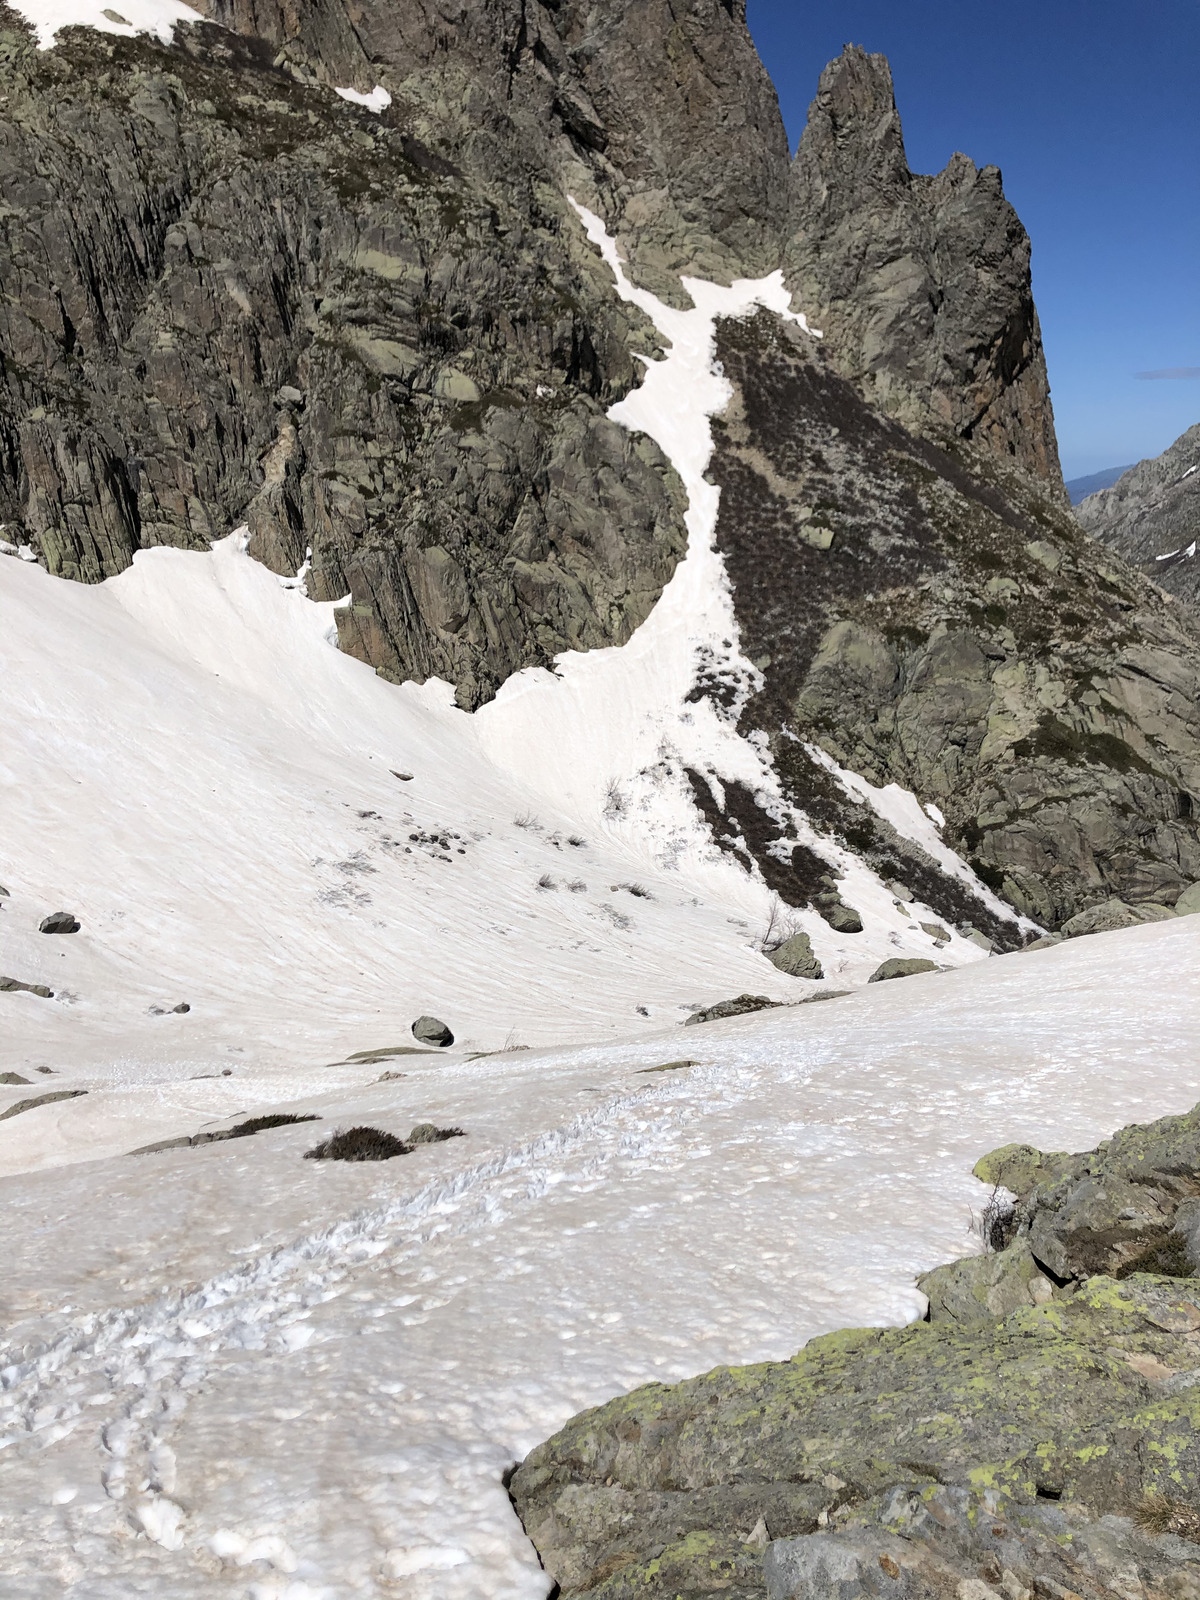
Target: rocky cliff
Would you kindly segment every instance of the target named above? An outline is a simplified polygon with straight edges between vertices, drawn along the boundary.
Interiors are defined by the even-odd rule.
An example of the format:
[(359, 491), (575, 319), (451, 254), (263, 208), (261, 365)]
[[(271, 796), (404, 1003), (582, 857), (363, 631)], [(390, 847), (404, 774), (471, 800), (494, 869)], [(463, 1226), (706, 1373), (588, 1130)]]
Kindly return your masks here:
[(919, 433), (942, 430), (1017, 462), (1061, 497), (1061, 477), (1040, 328), (1030, 288), (1030, 240), (1003, 191), (997, 167), (978, 168), (959, 152), (937, 176), (914, 175), (909, 168), (887, 60), (851, 46), (824, 71), (790, 172), (787, 278), (825, 338), (838, 369), (878, 408)]
[[(778, 267), (824, 337), (818, 348), (769, 315), (724, 325), (718, 354), (736, 389), (711, 472), (724, 491), (718, 537), (731, 576), (742, 645), (758, 667), (735, 692), (697, 667), (694, 696), (741, 706), (742, 732), (767, 735), (786, 794), (821, 827), (953, 921), (1011, 945), (1017, 927), (838, 785), (806, 746), (943, 810), (952, 842), (1013, 907), (1052, 927), (1111, 897), (1168, 907), (1199, 876), (1196, 627), (1118, 559), (1101, 559), (1065, 511), (1025, 236), (994, 170), (957, 157), (932, 179), (909, 171), (886, 62), (850, 46), (824, 73), (794, 162), (739, 4), (702, 0), (684, 18), (667, 5), (465, 4), (451, 17), (416, 1), (220, 4), (166, 43), (69, 28), (44, 52), (14, 13), (0, 10), (0, 225), (7, 278), (0, 313), (0, 513), (6, 537), (60, 576), (99, 582), (154, 544), (196, 548), (245, 521), (253, 555), (321, 600), (350, 596), (338, 615), (340, 644), (393, 680), (447, 678), (465, 708), (480, 706), (514, 672), (568, 650), (624, 643), (652, 608), (685, 549), (682, 486), (657, 446), (606, 416), (659, 346), (651, 324), (614, 294), (610, 274), (585, 239), (567, 195), (602, 213), (640, 283), (681, 304), (681, 270), (725, 280)], [(743, 795), (739, 825), (764, 877), (790, 905), (828, 894), (828, 861), (799, 851), (755, 795)], [(700, 773), (695, 793), (719, 843), (731, 821)], [(333, 91), (381, 86), (374, 111)]]
[(1085, 498), (1074, 510), (1083, 528), (1130, 564), (1151, 577), (1169, 593), (1194, 606), (1200, 597), (1200, 572), (1196, 560), (1196, 545), (1200, 535), (1200, 423), (1189, 429), (1159, 457), (1142, 461), (1124, 473), (1115, 485)]
[[(762, 317), (723, 328), (718, 352), (737, 397), (719, 424), (712, 473), (723, 489), (717, 536), (730, 572), (744, 648), (762, 672), (762, 689), (742, 713), (746, 727), (770, 729), (779, 769), (798, 804), (905, 882), (916, 873), (879, 839), (871, 815), (855, 819), (823, 798), (828, 779), (804, 749), (814, 743), (879, 786), (896, 782), (941, 808), (946, 836), (1005, 899), (1044, 925), (1056, 927), (1106, 897), (1171, 906), (1200, 872), (1200, 845), (1192, 803), (1200, 780), (1200, 721), (1194, 703), (1196, 625), (1156, 587), (1084, 537), (1055, 488), (969, 440), (943, 434), (939, 443), (908, 431), (869, 405), (811, 344)], [(931, 885), (923, 897), (952, 919), (983, 920), (938, 899)]]
[(651, 1385), (581, 1416), (526, 1458), (511, 1482), (513, 1500), (564, 1598), (694, 1600), (708, 1594), (793, 1600), (899, 1595), (916, 1600), (1065, 1600), (1065, 1596), (1193, 1596), (1200, 1592), (1200, 1517), (1195, 1505), (1200, 1348), (1198, 1111), (1123, 1131), (1085, 1156), (1048, 1155), (1020, 1145), (995, 1152), (976, 1168), (986, 1181), (1012, 1183), (1020, 1202), (984, 1210), (991, 1250), (925, 1277), (932, 1318), (907, 1328), (849, 1330), (813, 1340), (790, 1362), (721, 1369), (674, 1386)]

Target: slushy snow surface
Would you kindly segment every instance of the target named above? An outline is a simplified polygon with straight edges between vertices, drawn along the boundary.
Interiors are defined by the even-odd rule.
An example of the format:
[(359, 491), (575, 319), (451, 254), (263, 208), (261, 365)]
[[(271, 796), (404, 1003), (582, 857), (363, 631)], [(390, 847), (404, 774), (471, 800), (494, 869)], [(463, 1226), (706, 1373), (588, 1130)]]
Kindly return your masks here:
[[(311, 1600), (399, 1594), (424, 1600), (539, 1600), (549, 1589), (503, 1491), (502, 1472), (578, 1410), (647, 1380), (673, 1380), (718, 1364), (789, 1356), (807, 1337), (839, 1326), (904, 1321), (921, 1311), (913, 1274), (970, 1248), (967, 1213), (987, 1196), (967, 1174), (981, 1151), (1014, 1139), (1052, 1148), (1087, 1148), (1121, 1124), (1183, 1109), (1200, 1098), (1195, 1019), (1200, 1002), (1200, 920), (1184, 918), (862, 990), (849, 997), (625, 1043), (465, 1062), (400, 1057), (406, 1079), (304, 1098), (325, 1120), (224, 1144), (51, 1170), (1, 1182), (9, 1333), (0, 1561), (13, 1597)], [(468, 1136), (375, 1167), (303, 1161), (319, 1130), (365, 1121), (400, 1132), (426, 1117), (463, 1126)], [(654, 1073), (686, 1053), (697, 1064)]]
[[(787, 818), (760, 747), (705, 702), (686, 702), (701, 652), (751, 687), (713, 534), (708, 418), (728, 396), (712, 365), (712, 317), (762, 303), (788, 311), (779, 277), (725, 289), (688, 281), (695, 308), (672, 312), (628, 285), (598, 222), (582, 217), (627, 294), (652, 314), (670, 351), (614, 414), (660, 439), (690, 491), (689, 553), (631, 643), (518, 675), (474, 717), (456, 710), (446, 684), (391, 686), (332, 647), (333, 613), (249, 559), (239, 533), (204, 554), (144, 551), (121, 577), (89, 589), (0, 557), (0, 797), (5, 821), (0, 971), (56, 994), (3, 993), (3, 1065), (29, 1081), (0, 1089), (0, 1111), (46, 1091), (88, 1091), (0, 1120), (5, 1255), (0, 1570), (23, 1597), (317, 1600), (396, 1594), (419, 1600), (537, 1600), (549, 1587), (502, 1489), (503, 1470), (580, 1408), (644, 1381), (793, 1352), (809, 1336), (845, 1324), (900, 1322), (920, 1312), (913, 1274), (966, 1248), (973, 1160), (1008, 1139), (1082, 1148), (1126, 1121), (1184, 1108), (1196, 1099), (1197, 923), (1185, 918), (992, 962), (958, 936), (937, 957), (955, 970), (721, 1024), (679, 1027), (692, 1008), (746, 990), (793, 1002), (861, 982), (885, 956), (933, 952), (911, 909), (848, 857), (843, 892), (864, 914), (866, 932), (842, 937), (801, 913), (831, 982), (821, 986), (778, 974), (758, 948), (772, 905), (763, 885), (717, 851), (696, 819), (682, 767), (744, 781)], [(303, 1152), (334, 1127), (370, 1123), (400, 1134), (428, 1119), (467, 1135), (376, 1166), (307, 1162)], [(134, 1147), (281, 1107), (323, 1119), (225, 1143), (133, 1156)], [(935, 821), (904, 795), (858, 791), (939, 850)], [(416, 1055), (408, 1024), (424, 1011), (451, 1023), (454, 1050)], [(76, 913), (79, 934), (42, 936), (37, 923), (58, 908)]]

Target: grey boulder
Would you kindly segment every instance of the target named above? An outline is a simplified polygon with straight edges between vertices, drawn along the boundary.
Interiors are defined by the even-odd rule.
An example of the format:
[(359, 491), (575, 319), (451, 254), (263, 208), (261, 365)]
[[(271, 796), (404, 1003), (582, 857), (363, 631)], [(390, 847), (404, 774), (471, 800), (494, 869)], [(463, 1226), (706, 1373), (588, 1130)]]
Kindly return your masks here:
[(766, 953), (769, 961), (779, 970), (789, 975), (815, 980), (823, 979), (823, 969), (813, 952), (810, 937), (806, 933), (798, 932), (789, 937), (774, 950)]
[(923, 958), (890, 958), (882, 963), (867, 981), (873, 983), (939, 970), (937, 963)]
[(1064, 923), (1061, 931), (1068, 938), (1120, 929), (1154, 921), (1169, 920), (1175, 913), (1164, 906), (1148, 903), (1132, 906), (1116, 897), (1080, 912)]
[(45, 985), (31, 984), (6, 976), (0, 976), (0, 992), (26, 992), (42, 998), (53, 998), (53, 991)]
[(454, 1035), (448, 1026), (438, 1019), (429, 1015), (422, 1015), (412, 1025), (412, 1035), (423, 1043), (434, 1045), (441, 1048), (449, 1047), (454, 1041)]
[(44, 918), (39, 926), (39, 931), (48, 934), (57, 934), (74, 933), (80, 931), (80, 924), (73, 914), (65, 911), (58, 911)]
[(856, 933), (864, 930), (860, 914), (853, 908), (838, 900), (834, 904), (819, 908), (823, 918), (836, 933)]

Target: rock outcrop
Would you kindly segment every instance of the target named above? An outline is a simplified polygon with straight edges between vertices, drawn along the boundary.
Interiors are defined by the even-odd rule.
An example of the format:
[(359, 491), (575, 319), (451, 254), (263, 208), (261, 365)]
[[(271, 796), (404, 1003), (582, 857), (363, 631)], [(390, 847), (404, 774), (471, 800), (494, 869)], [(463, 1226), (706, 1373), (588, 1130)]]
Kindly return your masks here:
[[(468, 51), (446, 60), (454, 108), (475, 95), (475, 112), (445, 111), (438, 73), (405, 56), (391, 107), (378, 117), (332, 92), (367, 71), (357, 34), (304, 41), (331, 14), (306, 11), (297, 38), (243, 37), (210, 24), (179, 28), (174, 47), (71, 30), (47, 53), (11, 22), (0, 36), (0, 90), (6, 98), (2, 247), (8, 267), (0, 330), (0, 521), (54, 573), (93, 582), (119, 571), (148, 545), (201, 548), (244, 521), (252, 553), (280, 574), (304, 570), (313, 598), (351, 598), (338, 617), (342, 646), (396, 679), (450, 678), (466, 707), (487, 699), (511, 672), (563, 649), (622, 643), (649, 611), (685, 547), (679, 486), (656, 446), (608, 421), (604, 410), (636, 381), (635, 350), (654, 348), (647, 326), (621, 305), (567, 205), (542, 131), (530, 145), (534, 108), (523, 88), (519, 116), (503, 97), (504, 58), (492, 40), (488, 75), (471, 78)], [(420, 8), (387, 7), (390, 28)], [(423, 53), (436, 56), (438, 28), (430, 21)]]
[(1172, 594), (1194, 607), (1200, 599), (1200, 564), (1197, 560), (1197, 545), (1200, 540), (1200, 423), (1190, 428), (1161, 455), (1134, 465), (1112, 487), (1088, 496), (1075, 509), (1075, 515), (1087, 531)]
[(929, 178), (909, 170), (888, 61), (850, 45), (823, 73), (790, 174), (791, 234), (786, 254), (787, 279), (815, 326), (822, 328), (833, 363), (877, 408), (919, 433), (944, 430), (1012, 460), (1049, 485), (1055, 499), (1065, 504), (1040, 328), (1031, 290), (1029, 237), (1003, 194), (1000, 171), (956, 153), (942, 172)]
[[(1200, 1594), (1200, 1285), (1194, 1279), (1200, 1170), (1200, 1110), (1188, 1115), (1127, 1129), (1085, 1156), (1050, 1156), (1018, 1145), (984, 1158), (976, 1172), (1020, 1189), (1008, 1247), (928, 1275), (932, 1320), (904, 1328), (852, 1330), (812, 1340), (792, 1361), (718, 1370), (679, 1384), (648, 1386), (579, 1417), (527, 1457), (510, 1482), (514, 1503), (565, 1600), (695, 1600), (710, 1594), (790, 1600), (896, 1595), (916, 1600), (1018, 1600)], [(1006, 1259), (1017, 1290), (988, 1300)]]
[[(341, 646), (394, 681), (446, 678), (465, 708), (479, 707), (514, 672), (561, 652), (625, 643), (656, 602), (686, 547), (681, 486), (657, 446), (606, 417), (659, 345), (650, 323), (614, 295), (610, 272), (585, 240), (567, 195), (601, 212), (640, 282), (681, 303), (680, 271), (724, 279), (783, 266), (799, 303), (825, 331), (819, 346), (765, 315), (721, 330), (719, 355), (738, 392), (718, 436), (719, 540), (732, 580), (742, 642), (766, 680), (744, 712), (745, 732), (766, 731), (786, 795), (887, 878), (897, 878), (946, 924), (1011, 949), (1025, 937), (1012, 919), (840, 786), (813, 748), (880, 783), (898, 782), (947, 814), (947, 838), (1012, 907), (1051, 929), (1105, 901), (1166, 907), (1200, 875), (1198, 628), (1116, 560), (1100, 562), (1065, 509), (1024, 234), (995, 171), (957, 157), (935, 178), (909, 171), (886, 62), (850, 46), (824, 73), (795, 162), (739, 0), (698, 0), (694, 7), (467, 0), (450, 15), (411, 0), (309, 7), (210, 0), (207, 22), (177, 27), (173, 44), (66, 29), (46, 53), (9, 11), (0, 12), (0, 243), (8, 268), (0, 317), (0, 522), (51, 573), (94, 583), (156, 544), (196, 550), (243, 524), (251, 554), (319, 600), (348, 599), (336, 612)], [(790, 907), (815, 906), (840, 933), (855, 929), (823, 859), (782, 844), (770, 813), (726, 782), (763, 879)], [(693, 787), (719, 844), (727, 823), (701, 774)], [(378, 86), (391, 101), (376, 113), (333, 92)], [(698, 668), (694, 697), (722, 694)]]
[[(712, 476), (723, 490), (716, 538), (729, 570), (743, 647), (762, 674), (762, 690), (746, 704), (741, 724), (770, 734), (777, 769), (794, 801), (876, 867), (883, 879), (897, 878), (951, 925), (970, 924), (1005, 949), (1013, 937), (961, 884), (944, 881), (921, 849), (893, 838), (866, 806), (857, 810), (809, 750), (813, 745), (879, 787), (896, 782), (945, 815), (944, 837), (1006, 901), (1049, 929), (1109, 899), (1167, 909), (1200, 874), (1200, 843), (1194, 801), (1200, 792), (1200, 627), (1190, 613), (1085, 536), (1052, 485), (962, 437), (923, 438), (869, 405), (811, 341), (766, 315), (721, 326), (717, 352), (736, 396), (716, 424)], [(806, 864), (789, 891), (783, 875), (764, 865), (782, 899), (814, 894), (813, 872)], [(759, 862), (779, 846), (764, 836)]]

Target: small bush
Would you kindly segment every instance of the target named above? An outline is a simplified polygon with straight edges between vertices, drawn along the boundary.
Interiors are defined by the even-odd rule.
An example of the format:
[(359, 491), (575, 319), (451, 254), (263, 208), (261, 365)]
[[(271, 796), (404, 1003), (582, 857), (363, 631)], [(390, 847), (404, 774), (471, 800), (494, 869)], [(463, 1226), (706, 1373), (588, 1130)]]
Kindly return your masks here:
[(555, 890), (557, 886), (553, 877), (548, 873), (541, 876), (538, 881), (537, 886), (539, 890)]
[(1162, 1534), (1171, 1533), (1195, 1543), (1200, 1543), (1200, 1509), (1167, 1495), (1155, 1492), (1146, 1495), (1134, 1513), (1134, 1520), (1141, 1529), (1152, 1534)]
[(603, 811), (605, 816), (614, 819), (618, 818), (624, 815), (628, 808), (627, 802), (616, 779), (612, 779), (606, 787)]
[(649, 900), (653, 899), (651, 892), (639, 883), (626, 883), (619, 886), (635, 898)]
[(1113, 1273), (1114, 1278), (1122, 1279), (1136, 1273), (1143, 1273), (1182, 1278), (1194, 1277), (1194, 1269), (1187, 1252), (1186, 1241), (1182, 1235), (1172, 1232), (1160, 1236), (1137, 1255), (1121, 1264)]
[(540, 831), (541, 825), (536, 816), (527, 811), (514, 818), (514, 825), (521, 829), (529, 831)]
[(221, 1131), (216, 1137), (223, 1140), (250, 1136), (277, 1127), (320, 1120), (316, 1114), (267, 1114), (251, 1118), (227, 1130)]
[(344, 1131), (336, 1131), (327, 1139), (306, 1153), (306, 1159), (354, 1161), (381, 1161), (410, 1153), (412, 1147), (386, 1131), (359, 1125)]
[(577, 879), (570, 882), (568, 885), (570, 892), (577, 893), (585, 893), (587, 890), (587, 884), (582, 880)]
[(567, 843), (571, 846), (577, 848), (582, 848), (586, 847), (586, 840), (578, 836), (573, 835), (568, 837)]
[(978, 1234), (985, 1254), (997, 1253), (1005, 1249), (1011, 1241), (1017, 1229), (1017, 1222), (1014, 1202), (996, 1184), (979, 1214), (971, 1210), (968, 1231)]

